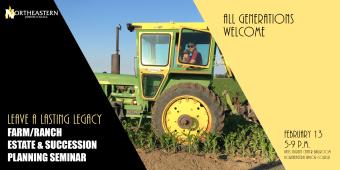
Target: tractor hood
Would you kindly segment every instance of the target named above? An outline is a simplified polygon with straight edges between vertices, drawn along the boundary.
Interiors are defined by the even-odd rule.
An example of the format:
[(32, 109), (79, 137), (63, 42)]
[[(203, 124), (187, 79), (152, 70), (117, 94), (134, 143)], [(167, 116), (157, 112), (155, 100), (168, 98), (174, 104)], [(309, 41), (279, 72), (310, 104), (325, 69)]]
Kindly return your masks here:
[(95, 75), (100, 84), (106, 84), (123, 85), (137, 85), (137, 78), (133, 75), (116, 74), (104, 73), (95, 73)]

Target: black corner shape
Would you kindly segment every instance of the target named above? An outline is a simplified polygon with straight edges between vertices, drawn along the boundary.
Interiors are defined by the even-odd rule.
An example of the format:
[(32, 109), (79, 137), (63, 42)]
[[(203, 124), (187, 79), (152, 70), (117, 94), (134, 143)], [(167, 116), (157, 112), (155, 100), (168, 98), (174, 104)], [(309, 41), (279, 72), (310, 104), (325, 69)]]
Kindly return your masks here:
[[(56, 5), (53, 0), (5, 0), (0, 3), (0, 74), (0, 117), (1, 134), (0, 139), (0, 161), (1, 169), (60, 169), (64, 168), (81, 169), (145, 169), (142, 162), (101, 89), (90, 67)], [(32, 125), (9, 125), (7, 115), (16, 113), (25, 114), (51, 114), (55, 113), (82, 114), (102, 114), (103, 119), (101, 125), (52, 125), (63, 128), (63, 136), (57, 139), (63, 140), (74, 139), (93, 139), (98, 141), (98, 148), (94, 150), (86, 150), (88, 160), (84, 163), (69, 163), (35, 162), (19, 163), (7, 162), (7, 152), (18, 152), (8, 149), (7, 142), (11, 139), (6, 132), (9, 127), (36, 127)], [(27, 18), (23, 16), (5, 17), (5, 11), (10, 8), (16, 10), (47, 10), (58, 11), (58, 15), (51, 15), (46, 18)], [(62, 152), (60, 151), (42, 150), (36, 151), (28, 150), (23, 152)], [(37, 127), (50, 127), (47, 125), (37, 125)], [(21, 138), (28, 141), (33, 138)], [(64, 152), (75, 152), (70, 149)]]

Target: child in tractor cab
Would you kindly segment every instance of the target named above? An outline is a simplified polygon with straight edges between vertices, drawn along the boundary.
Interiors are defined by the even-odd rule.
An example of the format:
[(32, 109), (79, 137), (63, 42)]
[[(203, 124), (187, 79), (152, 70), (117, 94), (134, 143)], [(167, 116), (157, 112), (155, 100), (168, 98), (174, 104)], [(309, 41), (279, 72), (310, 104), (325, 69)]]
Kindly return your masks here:
[(190, 59), (190, 52), (187, 50), (186, 49), (183, 53), (182, 62), (185, 63), (189, 63)]

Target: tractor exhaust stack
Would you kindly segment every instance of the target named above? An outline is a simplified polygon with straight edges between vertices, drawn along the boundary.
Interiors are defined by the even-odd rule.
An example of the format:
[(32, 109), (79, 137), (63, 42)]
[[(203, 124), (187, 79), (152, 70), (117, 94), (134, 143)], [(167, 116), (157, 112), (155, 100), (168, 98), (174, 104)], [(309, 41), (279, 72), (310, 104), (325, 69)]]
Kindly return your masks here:
[(111, 59), (111, 73), (114, 74), (120, 74), (120, 62), (119, 45), (119, 32), (121, 29), (121, 25), (117, 25), (119, 26), (116, 26), (116, 53), (114, 54), (112, 54)]

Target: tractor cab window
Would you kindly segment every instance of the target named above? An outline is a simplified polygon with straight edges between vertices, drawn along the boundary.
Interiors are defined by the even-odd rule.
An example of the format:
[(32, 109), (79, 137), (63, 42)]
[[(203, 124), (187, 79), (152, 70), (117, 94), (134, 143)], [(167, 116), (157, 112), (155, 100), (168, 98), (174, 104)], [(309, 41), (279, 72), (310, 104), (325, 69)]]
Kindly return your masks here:
[(168, 60), (170, 44), (170, 35), (168, 34), (142, 34), (141, 41), (141, 60), (143, 65), (158, 66), (164, 66), (168, 64)]
[(181, 35), (181, 36), (178, 59), (179, 62), (184, 64), (188, 64), (204, 66), (208, 65), (210, 46), (211, 37), (210, 33), (193, 30), (187, 29), (183, 29)]

